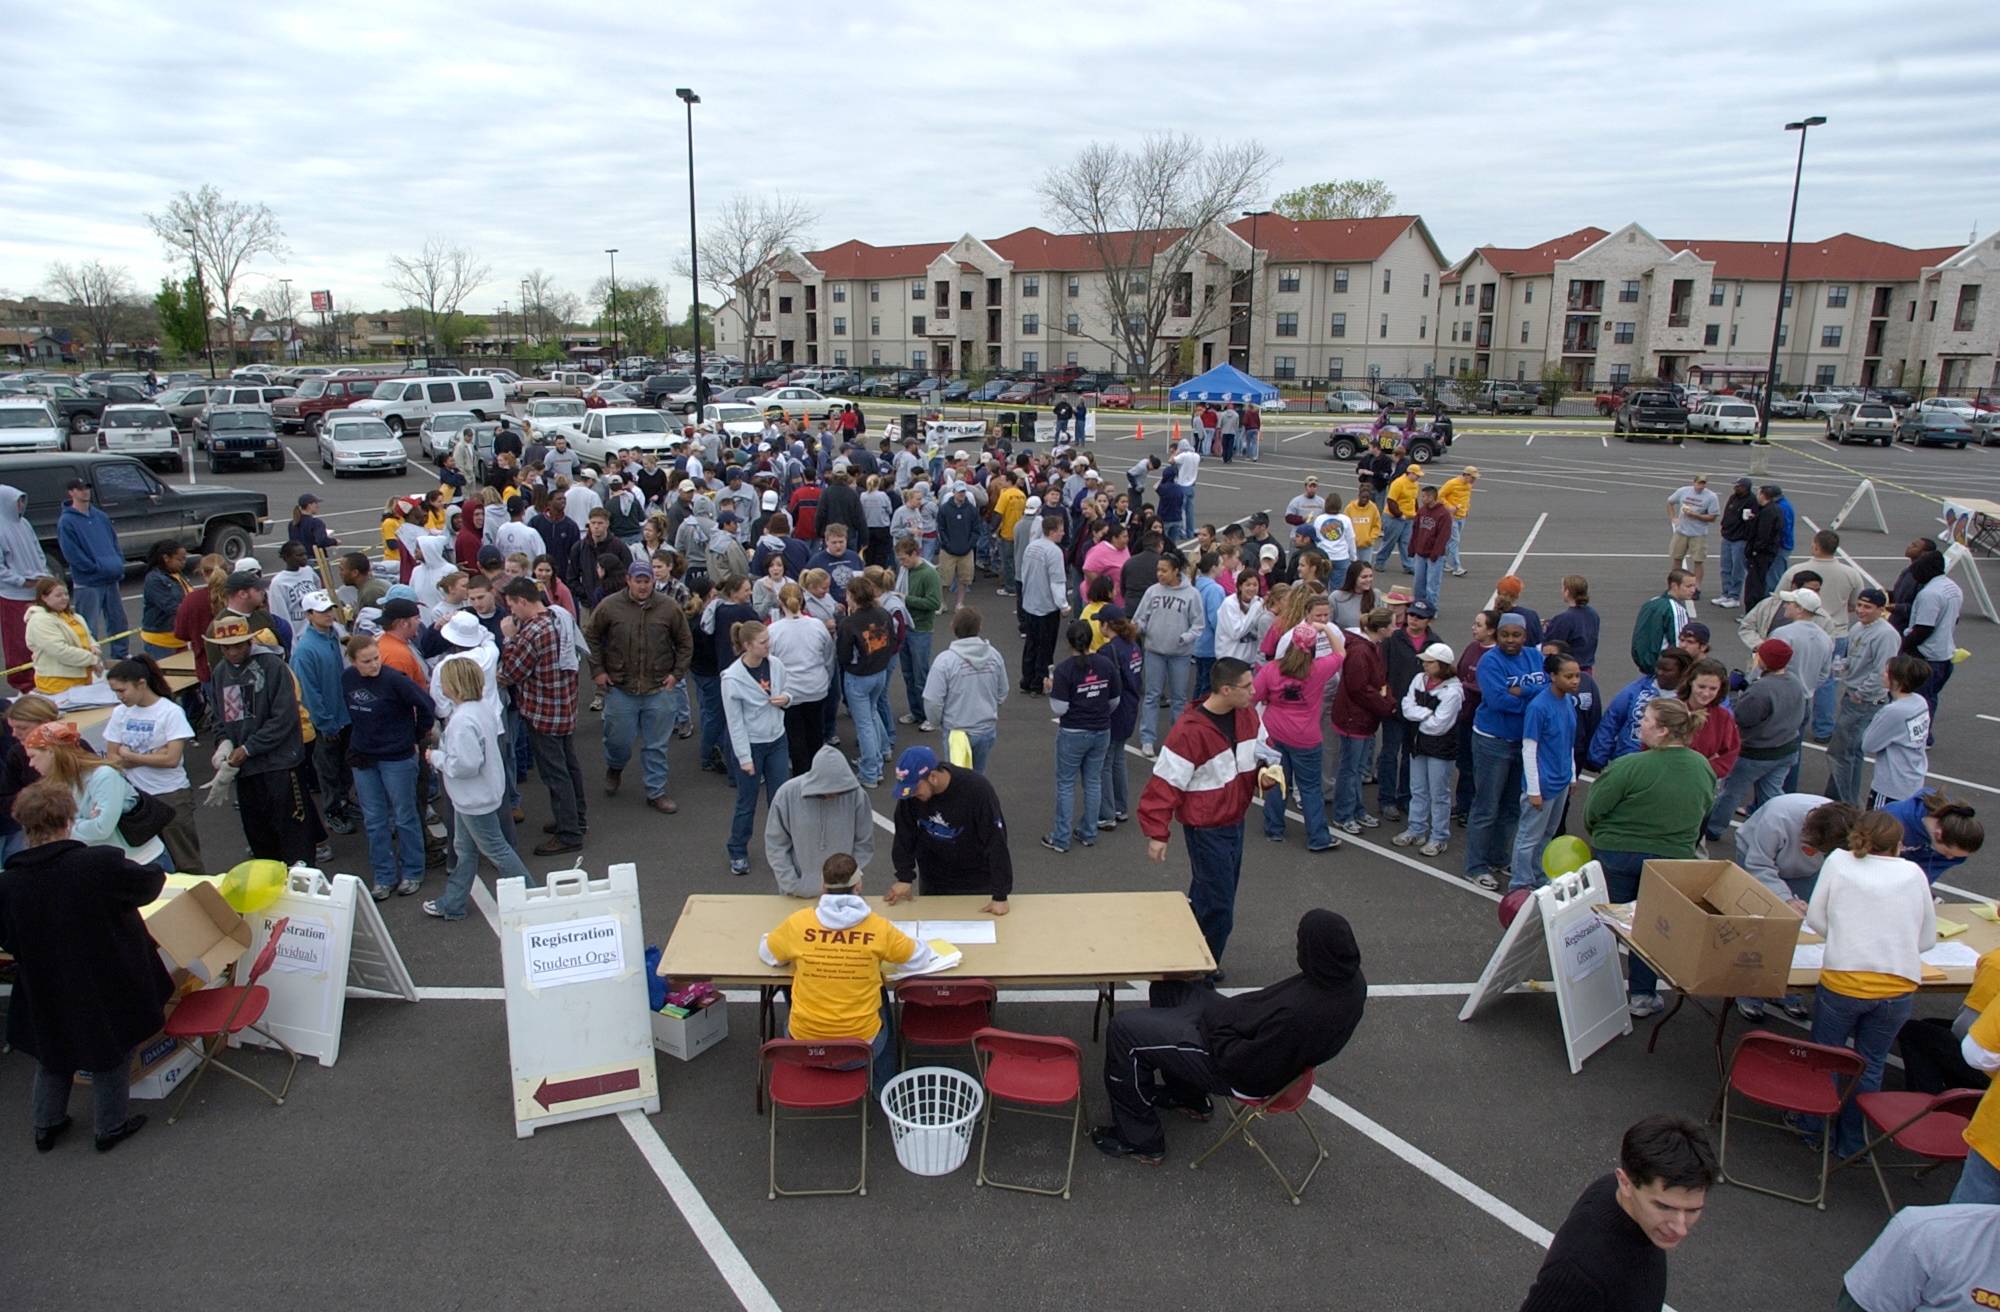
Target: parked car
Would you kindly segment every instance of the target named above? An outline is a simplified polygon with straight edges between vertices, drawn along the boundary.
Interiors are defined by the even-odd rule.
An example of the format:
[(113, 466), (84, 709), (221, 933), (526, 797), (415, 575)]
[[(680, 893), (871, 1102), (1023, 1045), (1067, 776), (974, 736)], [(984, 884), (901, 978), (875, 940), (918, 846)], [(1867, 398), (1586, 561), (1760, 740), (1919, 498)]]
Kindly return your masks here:
[(358, 374), (306, 378), (292, 395), (275, 400), (270, 404), (274, 422), (281, 432), (302, 431), (316, 438), (325, 415), (348, 407), (358, 401), (369, 399), (386, 376)]
[(1809, 389), (1798, 394), (1796, 398), (1800, 417), (1826, 419), (1849, 402), (1850, 398), (1835, 389)]
[(346, 474), (364, 472), (388, 472), (401, 475), (407, 472), (408, 456), (399, 435), (377, 416), (350, 411), (329, 415), (316, 439), (320, 468), (331, 471), (336, 479)]
[(269, 412), (253, 405), (224, 406), (207, 412), (203, 434), (210, 473), (220, 473), (228, 466), (244, 464), (281, 471), (287, 461)]
[(748, 370), (746, 382), (750, 384), (773, 384), (785, 376), (790, 368), (789, 362), (766, 362), (752, 367)]
[(996, 400), (1011, 384), (1010, 380), (994, 377), (968, 392), (967, 400), (974, 402), (984, 402)]
[[(1453, 443), (1456, 428), (1449, 416), (1442, 415), (1425, 426), (1417, 429), (1403, 438), (1413, 463), (1426, 464), (1437, 458)], [(1334, 427), (1325, 442), (1336, 460), (1350, 461), (1369, 448), (1376, 436), (1372, 424), (1346, 423)]]
[(1396, 410), (1402, 410), (1412, 406), (1423, 407), (1424, 399), (1415, 386), (1406, 382), (1392, 381), (1378, 385), (1372, 396), (1377, 408), (1385, 407)]
[(866, 381), (861, 387), (851, 390), (854, 394), (875, 397), (895, 397), (901, 395), (906, 385), (902, 383), (900, 375), (892, 374), (876, 375)]
[(171, 388), (162, 392), (153, 401), (167, 412), (177, 427), (184, 432), (192, 430), (194, 419), (206, 405), (210, 385), (206, 383), (194, 383)]
[(756, 406), (740, 402), (719, 402), (703, 406), (700, 418), (701, 423), (711, 428), (718, 427), (727, 436), (755, 438), (761, 437), (764, 429), (764, 418)]
[(1613, 435), (1620, 435), (1628, 442), (1641, 435), (1667, 436), (1678, 445), (1689, 431), (1688, 412), (1670, 391), (1662, 389), (1636, 389), (1627, 393), (1623, 402), (1614, 414)]
[(646, 380), (643, 390), (643, 403), (661, 409), (684, 405), (691, 402), (694, 380), (690, 374), (682, 372), (670, 372), (653, 375)]
[(589, 410), (579, 398), (552, 397), (530, 399), (520, 422), (525, 441), (552, 442), (558, 431), (566, 432), (573, 443)]
[(630, 383), (613, 381), (608, 383), (601, 382), (586, 391), (583, 398), (587, 408), (597, 409), (609, 406), (622, 407), (637, 405), (643, 397), (643, 391), (640, 386)]
[(1129, 385), (1121, 383), (1111, 383), (1100, 389), (1097, 395), (1097, 406), (1106, 409), (1132, 409), (1134, 402), (1134, 395)]
[(1327, 393), (1325, 399), (1326, 409), (1336, 413), (1358, 413), (1367, 414), (1374, 413), (1378, 407), (1367, 393), (1350, 389), (1341, 389)]
[(499, 419), (506, 411), (497, 383), (491, 378), (447, 375), (438, 377), (393, 379), (380, 383), (370, 397), (352, 403), (345, 412), (379, 417), (399, 439), (406, 431), (420, 429), (424, 420), (436, 409), (467, 409), (480, 419)]
[(759, 395), (768, 390), (764, 385), (740, 385), (712, 394), (712, 402), (728, 404), (733, 403), (739, 404), (746, 403), (753, 397)]
[(1969, 418), (1960, 412), (1941, 408), (1926, 411), (1920, 403), (1903, 412), (1896, 420), (1893, 432), (1894, 442), (1916, 445), (1946, 445), (1963, 449), (1973, 441), (1975, 435)]
[(1807, 407), (1801, 396), (1793, 396), (1773, 395), (1769, 405), (1769, 412), (1772, 418), (1807, 418)]
[(84, 387), (67, 381), (51, 382), (44, 378), (29, 383), (29, 391), (50, 400), (60, 423), (72, 434), (93, 433), (108, 401)]
[(150, 464), (163, 465), (176, 472), (186, 468), (178, 430), (165, 410), (151, 403), (107, 405), (99, 424), (96, 444), (99, 450), (135, 455)]
[(434, 460), (439, 459), (451, 450), (459, 435), (465, 428), (477, 426), (480, 421), (469, 411), (437, 411), (426, 419), (419, 433), (419, 446)]
[(1002, 404), (1034, 404), (1048, 402), (1053, 397), (1053, 388), (1045, 383), (1033, 381), (1024, 381), (1013, 384), (996, 399)]
[(1971, 422), (1975, 440), (1983, 446), (1991, 445), (2000, 440), (2000, 411), (1984, 411)]
[(600, 462), (609, 462), (618, 451), (628, 448), (664, 453), (685, 440), (677, 423), (670, 427), (668, 418), (656, 409), (637, 407), (621, 407), (592, 410), (585, 416), (578, 434), (571, 439), (572, 447), (585, 459)]
[(1918, 402), (1911, 408), (1921, 414), (1940, 413), (1938, 412), (1955, 414), (1969, 423), (1980, 411), (1970, 400), (1958, 397), (1933, 397)]
[(1848, 404), (1826, 420), (1826, 438), (1844, 445), (1855, 440), (1887, 446), (1892, 442), (1897, 414), (1890, 404), (1880, 401), (1863, 401)]
[[(93, 504), (108, 516), (128, 565), (142, 563), (158, 540), (176, 541), (196, 553), (215, 553), (232, 563), (251, 554), (255, 540), (270, 532), (266, 495), (209, 483), (179, 487), (165, 484), (136, 457), (120, 453), (49, 452), (0, 456), (0, 481), (19, 489), (27, 496), (26, 516), (52, 563), (61, 559), (56, 527), (70, 480), (82, 478), (92, 484)], [(268, 425), (268, 415), (251, 410), (250, 415)]]
[(943, 390), (945, 383), (943, 379), (935, 377), (921, 379), (903, 392), (903, 396), (910, 399), (926, 400)]
[(51, 401), (43, 396), (0, 396), (0, 452), (51, 450), (67, 450), (66, 427), (58, 416)]
[(1536, 393), (1514, 383), (1487, 381), (1479, 390), (1476, 403), (1477, 409), (1483, 412), (1497, 414), (1510, 413), (1531, 414), (1537, 405), (1538, 398)]
[(1688, 431), (1710, 438), (1730, 436), (1755, 438), (1758, 427), (1758, 415), (1755, 406), (1730, 398), (1710, 398), (1700, 402), (1689, 411)]
[(523, 398), (546, 396), (581, 396), (599, 381), (595, 375), (583, 370), (559, 370), (546, 377), (521, 381), (515, 389), (516, 397)]
[(1874, 390), (1866, 399), (1878, 400), (1899, 410), (1915, 403), (1915, 397), (1909, 392), (1900, 388), (1882, 388)]
[(971, 384), (964, 380), (956, 380), (947, 384), (938, 394), (936, 399), (941, 402), (962, 402), (968, 398), (971, 390)]
[(275, 402), (292, 394), (291, 389), (272, 384), (245, 384), (234, 382), (208, 387), (206, 405), (196, 414), (192, 425), (196, 449), (205, 449), (207, 430), (207, 417), (220, 408), (252, 407), (268, 412)]
[(801, 417), (826, 414), (840, 409), (840, 403), (811, 388), (787, 385), (781, 386), (751, 398), (748, 403), (765, 412), (775, 409), (782, 410), (788, 417)]

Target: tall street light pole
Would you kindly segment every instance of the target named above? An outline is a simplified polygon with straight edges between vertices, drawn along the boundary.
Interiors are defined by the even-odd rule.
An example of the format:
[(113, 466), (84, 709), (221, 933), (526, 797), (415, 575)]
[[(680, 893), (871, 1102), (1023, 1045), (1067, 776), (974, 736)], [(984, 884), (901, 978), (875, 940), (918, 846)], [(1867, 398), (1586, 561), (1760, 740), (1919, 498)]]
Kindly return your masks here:
[(693, 140), (692, 133), (692, 107), (701, 100), (690, 88), (677, 88), (674, 94), (686, 104), (690, 245), (691, 296), (691, 321), (693, 330), (694, 376), (694, 394), (698, 417), (706, 394), (702, 371), (699, 295), (700, 283), (698, 264)]
[(211, 381), (217, 377), (209, 331), (208, 313), (195, 230), (189, 226), (183, 230), (190, 240), (190, 253), (197, 284), (198, 301), (203, 329), (204, 350), (208, 363)]
[(1268, 210), (1243, 211), (1241, 216), (1251, 218), (1252, 228), (1250, 240), (1251, 251), (1250, 262), (1250, 289), (1246, 313), (1247, 323), (1246, 328), (1245, 371), (1255, 377), (1253, 350), (1255, 319), (1255, 295), (1257, 278), (1256, 265), (1258, 220), (1262, 217), (1273, 212)]
[(1785, 125), (1785, 130), (1799, 132), (1797, 159), (1782, 263), (1779, 293), (1765, 383), (1760, 395), (1758, 434), (1758, 444), (1767, 444), (1771, 400), (1777, 377), (1778, 359), (1784, 319), (1785, 302), (1789, 287), (1789, 267), (1792, 253), (1806, 137), (1810, 128), (1823, 125), (1828, 121), (1824, 116), (1813, 116)]
[(283, 291), (283, 304), (286, 311), (284, 336), (281, 346), (281, 353), (288, 358), (291, 353), (291, 326), (293, 317), (291, 295), (289, 288), (291, 280), (287, 278), (279, 278)]
[(612, 353), (615, 361), (619, 348), (619, 340), (616, 296), (617, 292), (615, 265), (615, 256), (618, 252), (618, 248), (607, 248), (605, 253), (610, 257), (610, 306)]

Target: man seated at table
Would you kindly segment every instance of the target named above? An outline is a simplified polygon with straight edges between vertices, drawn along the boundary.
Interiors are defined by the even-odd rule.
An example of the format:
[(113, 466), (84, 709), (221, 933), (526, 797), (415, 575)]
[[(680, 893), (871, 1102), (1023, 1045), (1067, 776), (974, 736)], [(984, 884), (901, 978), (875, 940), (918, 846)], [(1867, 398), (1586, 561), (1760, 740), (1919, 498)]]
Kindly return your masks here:
[(1007, 915), (1012, 883), (1011, 858), (1000, 803), (992, 784), (976, 771), (941, 763), (934, 750), (919, 745), (905, 750), (896, 764), (893, 854), (894, 881), (884, 900), (891, 905), (915, 896), (914, 881), (924, 895), (985, 894), (989, 900), (979, 909), (996, 916)]
[(1302, 916), (1297, 931), (1298, 974), (1250, 993), (1228, 998), (1206, 985), (1174, 980), (1153, 985), (1151, 1007), (1119, 1013), (1108, 1029), (1103, 1080), (1115, 1123), (1092, 1129), (1092, 1141), (1101, 1152), (1151, 1165), (1163, 1160), (1166, 1145), (1158, 1108), (1179, 1108), (1199, 1122), (1212, 1116), (1211, 1094), (1261, 1099), (1277, 1093), (1306, 1071), (1332, 1059), (1344, 1048), (1361, 1018), (1367, 996), (1358, 947), (1346, 917), (1317, 908)]
[(929, 946), (902, 933), (892, 922), (870, 908), (860, 894), (862, 879), (856, 862), (847, 854), (835, 854), (824, 861), (818, 903), (794, 912), (760, 940), (759, 955), (770, 966), (794, 963), (787, 1033), (794, 1039), (859, 1039), (870, 1043), (873, 1054), (872, 1084), (878, 1089), (895, 1074), (896, 1060), (882, 1004), (883, 963), (922, 968), (932, 959)]

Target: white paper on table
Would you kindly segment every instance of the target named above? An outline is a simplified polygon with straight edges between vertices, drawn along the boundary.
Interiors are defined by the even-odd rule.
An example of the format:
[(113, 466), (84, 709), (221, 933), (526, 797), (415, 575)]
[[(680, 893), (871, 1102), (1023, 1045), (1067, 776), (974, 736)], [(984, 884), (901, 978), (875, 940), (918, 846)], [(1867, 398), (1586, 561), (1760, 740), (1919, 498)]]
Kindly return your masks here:
[(1941, 942), (1928, 951), (1921, 954), (1921, 959), (1926, 963), (1941, 969), (1968, 968), (1975, 967), (1981, 955), (1974, 949), (1960, 942)]
[(53, 695), (52, 699), (61, 710), (74, 710), (118, 705), (117, 695), (106, 681), (98, 681), (66, 689)]
[(896, 928), (907, 936), (925, 941), (940, 939), (953, 944), (992, 944), (997, 942), (996, 927), (993, 921), (927, 921), (912, 922), (892, 921)]
[(1824, 943), (1795, 945), (1792, 961), (1792, 970), (1818, 970), (1823, 969)]

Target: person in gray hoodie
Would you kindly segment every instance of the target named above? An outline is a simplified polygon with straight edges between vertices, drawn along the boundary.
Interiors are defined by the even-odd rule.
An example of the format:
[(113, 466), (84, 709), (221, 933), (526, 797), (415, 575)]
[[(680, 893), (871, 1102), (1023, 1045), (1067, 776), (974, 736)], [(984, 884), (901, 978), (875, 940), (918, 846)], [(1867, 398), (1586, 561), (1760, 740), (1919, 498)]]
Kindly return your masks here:
[(19, 692), (32, 691), (34, 681), (25, 636), (25, 611), (34, 601), (34, 581), (50, 574), (46, 556), (33, 526), (24, 517), (26, 496), (19, 488), (0, 483), (0, 653), (7, 668), (22, 667), (8, 678)]
[(1157, 709), (1163, 698), (1170, 703), (1169, 729), (1182, 715), (1192, 690), (1194, 648), (1206, 625), (1205, 606), (1197, 589), (1186, 580), (1183, 560), (1176, 555), (1163, 555), (1156, 568), (1157, 583), (1147, 588), (1133, 615), (1144, 646), (1144, 699), (1140, 722), (1141, 752), (1150, 760), (1155, 754), (1157, 741)]
[(1007, 698), (1008, 678), (1004, 656), (982, 635), (983, 619), (977, 610), (968, 606), (955, 611), (952, 622), (953, 641), (932, 663), (922, 691), (925, 718), (940, 728), (947, 740), (954, 730), (964, 730), (969, 741), (974, 770), (983, 773), (997, 737), (999, 705)]
[(873, 854), (874, 817), (869, 800), (841, 749), (823, 745), (812, 759), (810, 769), (781, 785), (769, 806), (765, 836), (765, 853), (782, 895), (814, 898), (819, 892), (819, 874), (829, 856), (845, 853), (864, 869)]
[[(1860, 812), (1857, 807), (1814, 794), (1792, 793), (1777, 796), (1756, 809), (1738, 828), (1734, 839), (1737, 863), (1767, 888), (1803, 914), (1827, 853), (1842, 848)], [(1767, 1003), (1775, 1001), (1793, 1018), (1806, 1021), (1811, 1014), (1803, 995), (1789, 993), (1778, 999), (1738, 998), (1736, 1008), (1747, 1021), (1763, 1020)]]
[(689, 570), (700, 569), (708, 571), (708, 545), (718, 528), (714, 500), (706, 494), (694, 496), (692, 513), (680, 526), (676, 534), (673, 546), (689, 563)]
[(1793, 655), (1789, 643), (1774, 637), (1760, 643), (1753, 654), (1755, 677), (1735, 696), (1732, 709), (1742, 738), (1737, 766), (1722, 780), (1717, 799), (1704, 825), (1706, 840), (1713, 842), (1723, 838), (1738, 806), (1754, 795), (1753, 809), (1784, 793), (1785, 772), (1796, 764), (1809, 710), (1809, 693), (1788, 668)]

